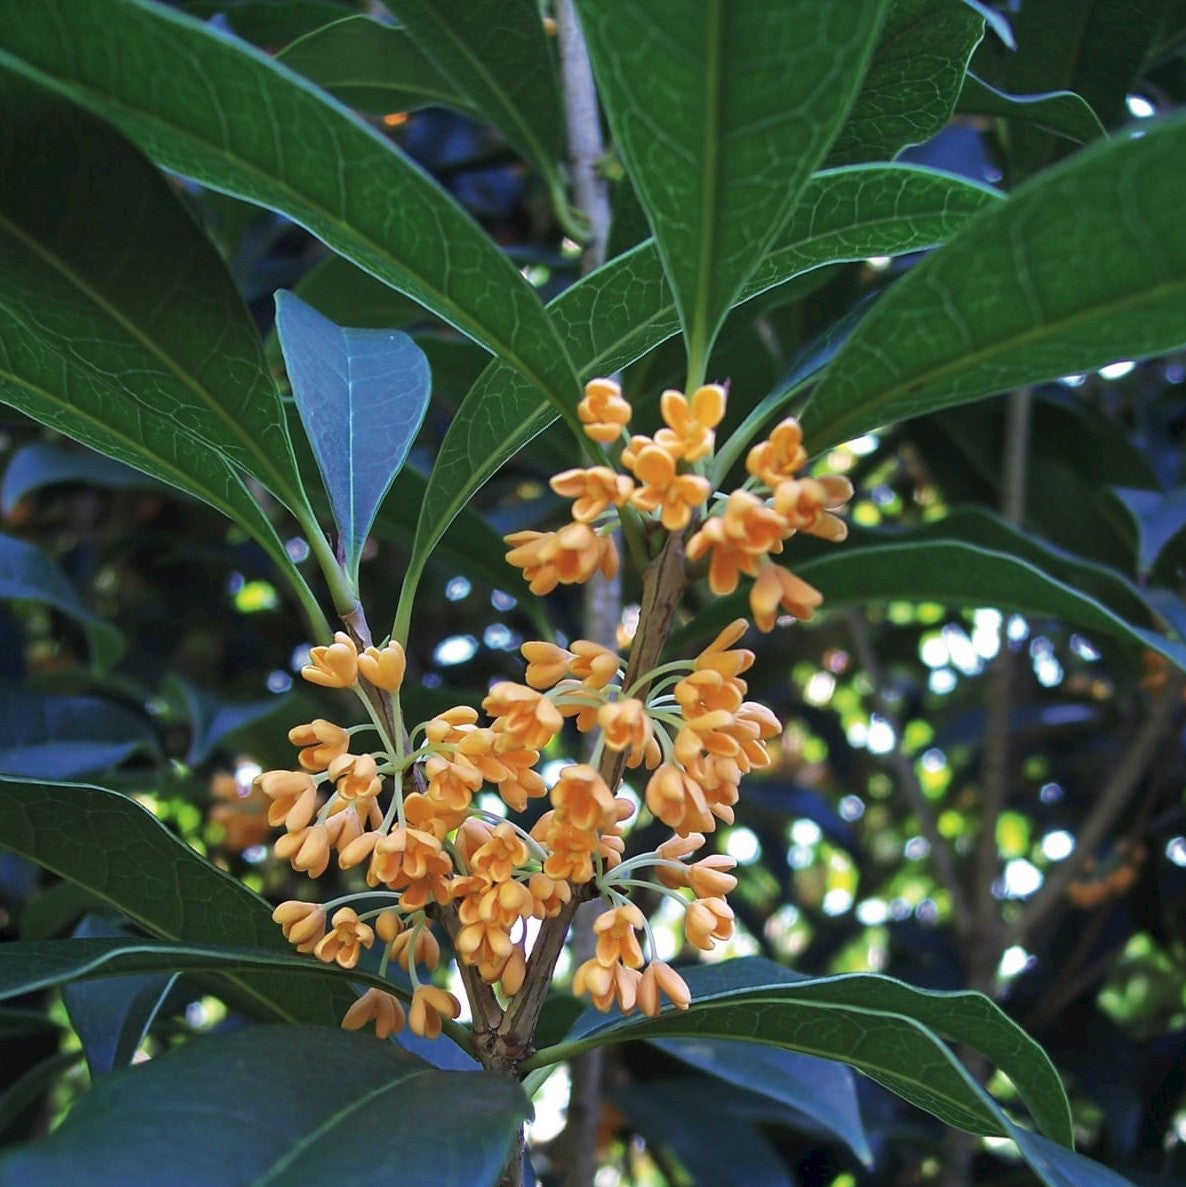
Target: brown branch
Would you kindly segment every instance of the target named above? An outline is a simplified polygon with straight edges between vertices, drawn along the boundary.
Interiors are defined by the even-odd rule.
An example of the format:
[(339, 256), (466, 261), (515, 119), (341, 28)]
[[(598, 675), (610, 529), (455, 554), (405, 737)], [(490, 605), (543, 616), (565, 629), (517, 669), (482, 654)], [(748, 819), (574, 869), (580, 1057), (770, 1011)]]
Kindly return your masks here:
[(1180, 717), (1183, 692), (1186, 688), (1186, 673), (1173, 669), (1167, 683), (1154, 700), (1144, 721), (1097, 798), (1076, 836), (1074, 851), (1048, 875), (1041, 887), (1006, 931), (1005, 945), (1025, 944), (1061, 903), (1068, 887), (1126, 808), (1140, 783), (1150, 769), (1167, 734)]

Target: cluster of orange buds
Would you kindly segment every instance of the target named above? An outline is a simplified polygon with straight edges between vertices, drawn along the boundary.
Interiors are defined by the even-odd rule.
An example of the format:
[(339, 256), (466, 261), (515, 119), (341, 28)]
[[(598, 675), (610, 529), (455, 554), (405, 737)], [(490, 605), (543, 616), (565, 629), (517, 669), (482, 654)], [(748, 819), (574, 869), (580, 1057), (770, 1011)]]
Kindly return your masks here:
[(207, 818), (223, 830), (222, 847), (231, 853), (241, 853), (263, 843), (268, 839), (271, 829), (267, 815), (268, 801), (254, 783), (237, 779), (233, 773), (223, 770), (212, 775), (209, 788), (212, 801)]
[[(648, 921), (628, 895), (643, 886), (679, 902), (687, 944), (705, 951), (733, 936), (733, 859), (717, 854), (697, 857), (719, 821), (732, 824), (742, 776), (771, 762), (767, 746), (782, 730), (773, 713), (745, 696), (753, 652), (738, 646), (749, 624), (737, 618), (693, 659), (671, 661), (629, 680), (620, 654), (592, 641), (524, 643), (524, 682), (495, 682), (478, 708), (457, 705), (405, 732), (399, 702), (406, 661), (398, 642), (360, 652), (346, 633), (313, 650), (301, 675), (323, 687), (354, 690), (371, 723), (346, 729), (322, 718), (294, 728), (288, 737), (298, 749), (296, 769), (264, 772), (255, 780), (271, 825), (285, 829), (274, 850), (297, 870), (318, 878), (335, 858), (341, 870), (361, 869), (367, 888), (324, 905), (283, 902), (273, 915), (297, 950), (348, 969), (380, 941), (380, 976), (394, 959), (408, 974), (414, 990), (408, 1012), (394, 996), (372, 988), (355, 1003), (343, 1022), (349, 1028), (372, 1024), (383, 1037), (406, 1025), (432, 1037), (460, 1013), (456, 998), (420, 977), (441, 961), (431, 924), (446, 914), (455, 957), (508, 1000), (524, 985), (534, 926), (559, 917), (574, 899), (600, 897), (608, 905), (595, 922), (596, 952), (575, 970), (572, 987), (602, 1009), (658, 1013), (663, 997), (682, 1010), (690, 1004), (687, 985), (659, 956)], [(838, 541), (845, 527), (834, 514), (852, 493), (845, 478), (795, 478), (806, 461), (796, 422), (787, 419), (749, 453), (744, 488), (716, 496), (709, 478), (727, 395), (723, 385), (703, 385), (689, 397), (667, 390), (660, 401), (664, 425), (651, 437), (627, 434), (632, 411), (615, 382), (589, 382), (577, 412), (589, 438), (612, 449), (624, 473), (607, 464), (557, 474), (552, 488), (572, 501), (572, 521), (556, 531), (514, 533), (508, 560), (520, 567), (535, 594), (618, 570), (613, 531), (624, 507), (666, 532), (688, 532), (687, 555), (694, 562), (707, 556), (709, 585), (717, 593), (733, 592), (741, 574), (754, 578), (750, 601), (759, 627), (770, 629), (780, 608), (806, 619), (821, 599), (815, 590), (769, 560), (797, 530)], [(608, 750), (626, 769), (645, 769), (644, 808), (672, 834), (652, 852), (626, 857), (626, 832), (635, 803), (606, 784), (601, 760)], [(589, 762), (564, 765), (549, 786), (539, 764), (570, 721), (591, 742)], [(528, 829), (511, 818), (546, 796), (544, 811)], [(369, 728), (380, 736), (376, 750), (356, 752), (353, 735)]]
[(1144, 844), (1121, 838), (1107, 861), (1099, 862), (1090, 857), (1084, 862), (1081, 875), (1070, 882), (1066, 890), (1067, 897), (1073, 905), (1083, 910), (1093, 909), (1108, 901), (1123, 897), (1136, 882), (1147, 855)]
[(612, 532), (621, 509), (628, 506), (674, 533), (696, 524), (686, 546), (690, 563), (707, 559), (707, 579), (714, 595), (732, 594), (743, 575), (753, 579), (749, 601), (756, 626), (771, 631), (780, 611), (806, 621), (823, 600), (818, 590), (771, 560), (797, 531), (840, 542), (848, 530), (837, 514), (853, 495), (851, 483), (843, 476), (795, 477), (808, 461), (797, 420), (785, 418), (766, 439), (751, 447), (745, 461), (749, 477), (740, 489), (716, 495), (706, 474), (715, 452), (715, 433), (725, 413), (727, 388), (714, 384), (701, 386), (689, 398), (674, 389), (663, 392), (659, 405), (664, 425), (651, 437), (626, 433), (632, 412), (617, 383), (608, 379), (590, 380), (577, 410), (586, 434), (601, 446), (616, 446), (621, 473), (607, 464), (565, 471), (550, 480), (553, 491), (572, 500), (572, 522), (552, 532), (524, 531), (507, 536), (509, 562), (522, 569), (533, 593), (546, 594), (559, 584), (584, 583), (598, 570), (612, 577), (619, 565)]

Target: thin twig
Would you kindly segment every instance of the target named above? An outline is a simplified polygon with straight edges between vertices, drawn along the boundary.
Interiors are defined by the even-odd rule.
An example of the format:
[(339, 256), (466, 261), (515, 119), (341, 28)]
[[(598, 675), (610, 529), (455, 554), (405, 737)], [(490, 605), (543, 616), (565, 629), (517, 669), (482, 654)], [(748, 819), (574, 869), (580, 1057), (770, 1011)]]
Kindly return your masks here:
[[(1001, 622), (998, 651), (987, 672), (986, 716), (981, 748), (981, 778), (982, 796), (979, 833), (975, 850), (971, 890), (975, 913), (964, 955), (973, 988), (992, 992), (1000, 956), (1003, 951), (998, 902), (992, 890), (998, 874), (997, 824), (1008, 802), (1012, 768), (1011, 725), (1017, 664), (1015, 654), (1008, 648), (1005, 624)], [(1020, 527), (1024, 517), (1032, 401), (1032, 390), (1023, 387), (1010, 393), (1005, 412), (1005, 437), (1001, 473), (1002, 485), (1000, 507), (1003, 518), (1013, 526)]]
[(1006, 931), (1006, 946), (1025, 944), (1061, 903), (1068, 887), (1123, 812), (1154, 761), (1167, 734), (1180, 717), (1183, 693), (1186, 688), (1186, 674), (1174, 668), (1166, 684), (1154, 700), (1146, 717), (1127, 750), (1103, 788), (1077, 834), (1074, 851), (1047, 876), (1042, 886)]
[(913, 764), (901, 747), (902, 725), (885, 692), (883, 675), (869, 639), (866, 620), (862, 612), (854, 609), (846, 612), (847, 623), (858, 661), (870, 681), (873, 709), (888, 723), (896, 739), (893, 748), (887, 756), (897, 775), (897, 782), (919, 821), (919, 826), (930, 848), (938, 879), (951, 898), (955, 926), (958, 934), (970, 918), (966, 894), (957, 874), (953, 850), (939, 831), (935, 813), (922, 788)]

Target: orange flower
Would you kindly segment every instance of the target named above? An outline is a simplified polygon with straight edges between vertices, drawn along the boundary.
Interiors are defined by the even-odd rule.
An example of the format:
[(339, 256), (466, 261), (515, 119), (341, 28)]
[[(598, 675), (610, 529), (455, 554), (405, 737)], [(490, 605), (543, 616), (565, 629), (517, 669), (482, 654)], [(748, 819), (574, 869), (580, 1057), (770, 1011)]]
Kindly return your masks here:
[(267, 819), (268, 801), (256, 783), (243, 787), (230, 772), (222, 771), (212, 776), (210, 784), (211, 797), (216, 801), (209, 810), (209, 820), (221, 826), (224, 833), (222, 844), (228, 851), (240, 853), (253, 846), (264, 843), (269, 837), (271, 827)]
[(598, 849), (598, 835), (594, 832), (576, 827), (555, 811), (549, 811), (539, 818), (531, 831), (531, 836), (549, 849), (550, 853), (543, 865), (543, 873), (553, 880), (566, 880), (579, 885), (591, 881), (594, 875), (593, 855)]
[(628, 750), (627, 765), (635, 768), (642, 763), (645, 757), (652, 759), (647, 765), (652, 768), (657, 765), (659, 752), (653, 736), (653, 723), (647, 713), (644, 702), (636, 698), (626, 698), (601, 705), (597, 715), (597, 721), (602, 731), (606, 747), (615, 751)]
[(692, 663), (695, 671), (711, 669), (717, 671), (723, 676), (735, 678), (752, 666), (755, 656), (751, 650), (733, 647), (745, 634), (749, 626), (747, 619), (737, 618), (721, 631), (711, 644), (704, 648)]
[(307, 681), (329, 688), (349, 688), (356, 682), (358, 670), (358, 654), (355, 644), (345, 632), (335, 632), (333, 645), (313, 647), (310, 652), (309, 663), (302, 667), (300, 675)]
[(520, 652), (528, 662), (524, 677), (526, 683), (539, 691), (549, 689), (569, 673), (569, 665), (574, 657), (572, 652), (547, 641), (528, 641), (521, 645)]
[(271, 801), (268, 807), (267, 817), (269, 825), (276, 827), (283, 824), (288, 832), (295, 832), (307, 826), (317, 808), (316, 786), (311, 776), (303, 771), (274, 770), (261, 773), (255, 779), (252, 785)]
[(613, 795), (599, 773), (588, 764), (572, 764), (563, 769), (550, 793), (550, 799), (558, 817), (575, 828), (591, 832), (609, 827), (616, 822), (616, 806)]
[(649, 513), (661, 509), (660, 516), (663, 526), (669, 531), (680, 531), (689, 524), (694, 510), (705, 503), (712, 489), (708, 479), (699, 475), (678, 473), (676, 458), (658, 443), (645, 444), (636, 453), (631, 450), (624, 452), (623, 459), (643, 485), (630, 496), (631, 504), (639, 510)]
[(600, 644), (579, 638), (572, 645), (573, 657), (569, 669), (572, 676), (590, 688), (596, 690), (604, 689), (618, 674), (621, 664), (620, 657), (614, 652)]
[(301, 829), (290, 832), (277, 839), (274, 845), (274, 852), (277, 858), (289, 861), (294, 870), (305, 872), (315, 879), (325, 872), (329, 862), (330, 848), (327, 831), (324, 825), (310, 825)]
[(396, 641), (392, 640), (381, 650), (373, 646), (368, 646), (358, 658), (358, 672), (374, 687), (390, 692), (395, 692), (401, 687), (406, 669), (406, 657), (402, 646)]
[(714, 430), (724, 416), (727, 389), (720, 385), (704, 385), (695, 391), (690, 401), (680, 391), (668, 390), (662, 393), (660, 406), (662, 417), (668, 427), (656, 433), (654, 442), (677, 459), (690, 463), (711, 455), (715, 442)]
[(430, 898), (443, 905), (449, 902), (452, 896), (447, 880), (453, 873), (451, 858), (444, 852), (441, 840), (416, 828), (397, 828), (374, 844), (367, 880), (371, 886), (382, 884), (392, 890), (401, 891), (400, 907), (406, 911), (418, 910), (426, 905)]
[(802, 445), (802, 434), (798, 422), (793, 418), (786, 418), (775, 427), (768, 440), (753, 446), (747, 455), (746, 466), (749, 473), (773, 489), (804, 466), (807, 461), (807, 454)]
[(641, 968), (645, 960), (636, 933), (645, 926), (645, 920), (640, 909), (634, 903), (626, 903), (602, 913), (594, 920), (593, 929), (596, 939), (595, 956), (599, 963), (608, 967), (619, 961), (631, 968)]
[(781, 566), (767, 563), (761, 570), (750, 591), (750, 604), (755, 624), (762, 632), (769, 632), (774, 626), (780, 608), (797, 618), (806, 621), (812, 617), (815, 609), (823, 602), (823, 595), (816, 589)]
[(311, 722), (293, 727), (288, 733), (289, 741), (294, 745), (302, 748), (298, 757), (301, 767), (310, 772), (319, 772), (325, 770), (330, 761), (348, 750), (350, 737), (347, 731), (334, 723), (324, 719), (316, 719)]
[(637, 1006), (642, 1013), (653, 1018), (660, 1012), (660, 992), (668, 997), (672, 1004), (679, 1010), (686, 1010), (690, 1003), (691, 997), (689, 988), (681, 976), (667, 964), (659, 961), (651, 961), (643, 971), (637, 989)]
[(539, 692), (526, 686), (507, 681), (501, 681), (494, 684), (481, 706), (494, 719), (493, 730), (514, 740), (509, 744), (538, 750), (548, 745), (563, 726), (563, 718), (555, 705)]
[(482, 785), (482, 775), (468, 759), (460, 755), (448, 756), (434, 753), (424, 763), (424, 773), (428, 781), (427, 797), (447, 810), (460, 812), (468, 808), (474, 794)]
[(818, 479), (808, 478), (781, 482), (775, 489), (773, 503), (775, 508), (791, 528), (834, 542), (843, 541), (847, 535), (847, 524), (830, 511), (843, 508), (853, 494), (853, 487), (849, 479), (836, 475), (825, 475)]
[(685, 916), (685, 935), (689, 943), (705, 951), (711, 951), (714, 946), (714, 940), (727, 940), (732, 936), (734, 913), (722, 897), (709, 897), (689, 903)]
[(369, 754), (355, 756), (346, 752), (331, 760), (326, 772), (335, 785), (338, 795), (348, 801), (359, 801), (374, 798), (379, 794), (382, 784), (374, 757)]
[(431, 971), (438, 967), (441, 953), (439, 944), (429, 927), (419, 926), (400, 932), (392, 937), (389, 946), (390, 955), (407, 971), (411, 964), (423, 965)]
[(614, 380), (599, 378), (588, 382), (585, 387), (585, 396), (576, 407), (587, 437), (604, 444), (609, 444), (615, 441), (630, 420), (632, 409), (622, 395), (620, 386)]
[(738, 490), (729, 496), (722, 514), (710, 517), (690, 539), (687, 548), (688, 560), (696, 561), (712, 551), (708, 577), (711, 590), (719, 596), (734, 592), (740, 574), (756, 576), (763, 556), (767, 553), (780, 551), (788, 530), (782, 517), (750, 492)]
[(408, 1013), (408, 1026), (415, 1033), (425, 1038), (432, 1039), (438, 1038), (442, 1030), (443, 1016), (454, 1020), (461, 1014), (460, 1005), (453, 995), (444, 990), (432, 985), (421, 985), (416, 988)]
[(706, 833), (714, 830), (715, 822), (706, 802), (703, 789), (693, 778), (677, 765), (665, 762), (656, 771), (648, 782), (645, 793), (645, 801), (648, 808), (657, 818), (680, 834), (699, 832)]
[(629, 498), (635, 485), (628, 476), (619, 474), (607, 466), (596, 466), (586, 469), (571, 469), (554, 476), (550, 481), (551, 488), (561, 496), (575, 500), (572, 509), (573, 520), (590, 524), (610, 506), (622, 506)]
[(302, 953), (312, 952), (325, 934), (326, 922), (325, 911), (320, 905), (289, 900), (276, 907), (272, 914), (273, 920), (281, 925), (284, 937)]
[(539, 596), (548, 594), (559, 584), (580, 584), (586, 582), (599, 570), (607, 579), (616, 576), (620, 561), (612, 536), (599, 534), (587, 524), (574, 521), (557, 531), (543, 533), (527, 530), (510, 534), (504, 538), (511, 548), (506, 557), (509, 563), (522, 569), (532, 592)]
[(607, 1013), (617, 1001), (625, 1014), (635, 1007), (641, 975), (637, 970), (620, 963), (605, 966), (594, 957), (579, 966), (573, 977), (572, 991), (575, 996), (588, 995), (596, 1009)]
[(565, 904), (570, 901), (572, 892), (569, 882), (551, 877), (542, 872), (531, 875), (528, 881), (528, 888), (534, 901), (532, 913), (535, 918), (540, 919), (553, 917), (559, 914)]
[(348, 907), (342, 907), (332, 917), (332, 929), (318, 942), (313, 951), (316, 957), (326, 963), (336, 963), (344, 969), (354, 968), (357, 964), (362, 947), (370, 948), (374, 941), (374, 930), (368, 925), (360, 922), (356, 912)]
[(507, 882), (512, 878), (516, 869), (525, 865), (529, 858), (529, 849), (511, 822), (502, 822), (494, 828), (489, 838), (474, 851), (469, 861), (470, 868), (473, 873), (485, 876), (493, 882)]
[(360, 1030), (369, 1022), (374, 1021), (376, 1038), (385, 1039), (403, 1029), (405, 1016), (402, 1004), (392, 995), (372, 986), (367, 989), (348, 1009), (341, 1023), (342, 1028), (349, 1030)]

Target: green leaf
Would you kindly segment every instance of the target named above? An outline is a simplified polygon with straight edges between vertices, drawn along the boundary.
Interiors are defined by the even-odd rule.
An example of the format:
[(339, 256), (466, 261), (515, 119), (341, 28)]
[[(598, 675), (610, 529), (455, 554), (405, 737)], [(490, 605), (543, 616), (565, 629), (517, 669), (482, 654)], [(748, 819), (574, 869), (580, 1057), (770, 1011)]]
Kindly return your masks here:
[(1186, 526), (1186, 488), (1179, 488), (1167, 492), (1120, 488), (1114, 492), (1127, 509), (1137, 527), (1139, 544), (1138, 561), (1140, 575), (1144, 577), (1152, 570), (1164, 549)]
[(591, 1012), (574, 1027), (570, 1041), (529, 1059), (527, 1067), (547, 1064), (597, 1046), (634, 1039), (675, 1038), (722, 1038), (769, 1044), (849, 1064), (909, 1100), (951, 1124), (980, 1133), (1002, 1133), (1002, 1122), (993, 1106), (939, 1037), (965, 1044), (987, 1056), (1011, 1080), (1042, 1130), (1067, 1143), (1072, 1140), (1070, 1111), (1059, 1077), (1042, 1049), (985, 996), (973, 992), (941, 993), (921, 990), (881, 975), (859, 974), (803, 979), (762, 958), (743, 958), (712, 966), (698, 966), (680, 970), (693, 994), (688, 1011), (667, 1010), (655, 1018), (608, 1018)]
[(100, 978), (116, 981), (165, 973), (213, 973), (223, 976), (263, 973), (306, 981), (336, 982), (339, 987), (356, 983), (374, 986), (406, 999), (411, 995), (400, 986), (364, 969), (345, 970), (288, 949), (284, 952), (214, 944), (180, 943), (116, 935), (38, 942), (11, 941), (0, 948), (0, 1001), (45, 989)]
[(476, 115), (473, 106), (418, 47), (405, 30), (362, 16), (352, 16), (318, 28), (286, 46), (276, 58), (351, 108), (374, 115), (410, 111), (427, 106), (445, 106)]
[(850, 1069), (840, 1064), (776, 1047), (725, 1039), (655, 1039), (653, 1045), (681, 1060), (739, 1089), (760, 1094), (784, 1104), (807, 1117), (827, 1133), (839, 1137), (866, 1166), (873, 1166), (873, 1157), (861, 1118), (854, 1080)]
[[(753, 273), (741, 296), (745, 300), (830, 263), (919, 250), (945, 241), (974, 213), (1001, 200), (995, 191), (943, 173), (909, 166), (882, 165), (839, 169), (818, 174), (809, 183), (790, 222)], [(459, 409), (441, 445), (425, 497), (405, 590), (412, 591), (425, 561), (454, 517), (503, 463), (555, 419), (555, 414), (533, 389), (507, 367), (494, 363), (481, 375)], [(622, 368), (678, 332), (678, 321), (653, 242), (647, 241), (572, 286), (548, 306), (583, 380)]]
[[(20, 0), (0, 0), (0, 58), (66, 93), (108, 119), (162, 165), (220, 191), (253, 201), (288, 216), (365, 270), (412, 297), (517, 369), (574, 422), (579, 391), (567, 356), (533, 289), (472, 219), (387, 140), (298, 75), (263, 54), (161, 6), (134, 0), (48, 0), (31, 9)], [(131, 57), (139, 64), (135, 71), (125, 68)]]
[[(20, 782), (0, 777), (0, 845), (87, 889), (155, 937), (188, 943), (240, 946), (292, 955), (265, 901), (193, 851), (139, 804), (113, 791), (88, 785)], [(253, 974), (228, 977), (243, 1005), (271, 1019), (335, 1026), (356, 996), (345, 983), (321, 977), (294, 978), (281, 974)]]
[(1162, 354), (1186, 344), (1186, 239), (1180, 234), (1180, 161), (1186, 149), (1186, 118), (1179, 116), (1142, 128), (1140, 137), (1119, 137), (1090, 147), (1018, 189), (1007, 202), (972, 219), (949, 243), (920, 263), (883, 295), (839, 354), (802, 414), (803, 434), (817, 452), (887, 423), (1123, 359)]
[(443, 78), (465, 95), (479, 119), (491, 123), (522, 156), (548, 178), (554, 194), (564, 195), (559, 165), (564, 161), (566, 138), (556, 67), (536, 0), (387, 0), (386, 5)]
[(103, 455), (66, 443), (54, 441), (34, 441), (17, 449), (8, 461), (0, 488), (0, 515), (8, 516), (26, 495), (53, 485), (79, 483), (106, 489), (132, 489), (150, 487), (155, 485), (141, 473)]
[(956, 110), (964, 114), (1016, 119), (1029, 122), (1037, 127), (1078, 143), (1086, 144), (1106, 134), (1105, 130), (1097, 115), (1082, 97), (1071, 91), (1054, 91), (1028, 95), (1012, 95), (993, 87), (970, 72), (965, 77)]
[[(175, 972), (157, 973), (66, 984), (63, 989), (63, 1001), (72, 1027), (79, 1037), (92, 1078), (129, 1064), (176, 980)], [(74, 934), (80, 938), (106, 936), (127, 938), (118, 925), (100, 916), (87, 916)], [(6, 954), (0, 954), (0, 967), (7, 963)]]
[(859, 94), (827, 158), (829, 166), (891, 159), (906, 147), (921, 143), (939, 132), (949, 120), (960, 92), (968, 60), (983, 36), (984, 22), (980, 15), (967, 6), (944, 0), (892, 0)]
[(784, 0), (774, 21), (764, 0), (711, 0), (690, 6), (677, 0), (640, 5), (629, 0), (580, 0), (578, 5), (614, 139), (650, 221), (687, 341), (690, 376), (698, 383), (720, 325), (754, 267), (781, 232), (813, 170), (822, 159), (855, 98), (882, 21), (884, 2), (821, 5), (813, 0)]
[(409, 336), (394, 330), (348, 329), (339, 327), (289, 292), (276, 293), (276, 326), (297, 408), (314, 452), (329, 498), (338, 535), (338, 549), (348, 576), (356, 584), (361, 553), (380, 503), (405, 461), (427, 410), (431, 385), (427, 359)]
[(0, 1096), (0, 1134), (7, 1134), (27, 1110), (48, 1094), (64, 1073), (82, 1061), (81, 1052), (75, 1051), (58, 1052), (39, 1061), (12, 1082)]
[(235, 34), (264, 49), (275, 49), (351, 14), (352, 6), (333, 0), (284, 0), (283, 4), (271, 0), (183, 0), (177, 7), (203, 20), (214, 18), (224, 21)]
[(79, 622), (85, 628), (95, 664), (101, 668), (107, 668), (117, 660), (124, 651), (125, 643), (121, 634), (114, 626), (90, 612), (83, 603), (77, 591), (60, 567), (48, 556), (34, 545), (5, 534), (0, 534), (0, 598), (26, 599), (44, 602)]
[(81, 1097), (64, 1123), (48, 1138), (0, 1156), (0, 1186), (44, 1187), (92, 1181), (97, 1164), (103, 1181), (142, 1187), (181, 1182), (320, 1187), (327, 1183), (397, 1182), (402, 1187), (438, 1187), (442, 1184), (495, 1187), (530, 1104), (515, 1081), (487, 1073), (438, 1071), (393, 1045), (359, 1034), (300, 1027), (264, 1026), (204, 1037), (149, 1062), (106, 1076)]
[(65, 779), (108, 770), (140, 751), (160, 756), (158, 740), (144, 718), (117, 703), (92, 696), (61, 696), (30, 691), (16, 687), (0, 686), (0, 772), (33, 778)]
[(298, 588), (303, 582), (274, 531), (244, 486), (236, 467), (242, 466), (291, 505), (301, 498), (278, 396), (263, 363), (259, 339), (220, 259), (157, 171), (114, 132), (69, 102), (0, 67), (0, 102), (13, 114), (0, 128), (0, 398), (44, 424), (210, 503), (250, 532)]
[(1133, 1187), (1132, 1183), (1115, 1172), (1085, 1157), (1066, 1147), (1016, 1125), (1009, 1124), (1008, 1130), (1026, 1161), (1048, 1187)]
[(859, 605), (894, 600), (935, 602), (969, 608), (993, 606), (1007, 612), (1056, 618), (1090, 632), (1155, 650), (1186, 671), (1186, 645), (1123, 619), (1105, 605), (1015, 556), (953, 541), (937, 541), (933, 543), (895, 543), (855, 549), (843, 545), (801, 563), (790, 562), (795, 572), (820, 589), (828, 606)]
[(196, 767), (207, 760), (218, 745), (237, 730), (270, 716), (285, 704), (285, 698), (277, 696), (249, 702), (239, 702), (227, 700), (201, 689), (173, 672), (165, 678), (164, 688), (167, 693), (182, 703), (188, 716), (191, 731), (190, 742), (184, 761), (188, 767)]

